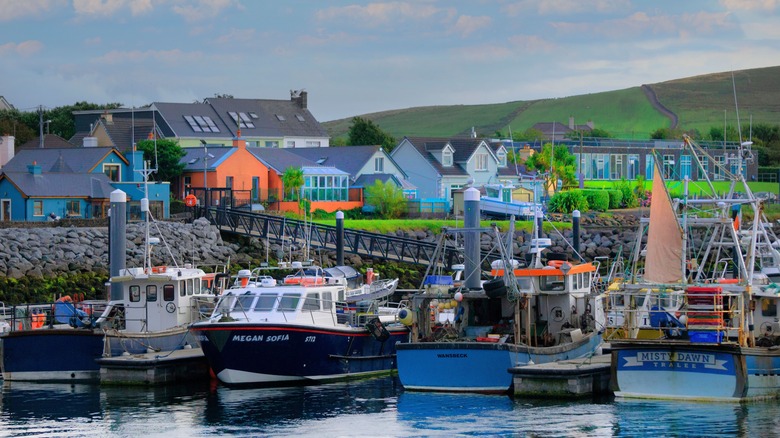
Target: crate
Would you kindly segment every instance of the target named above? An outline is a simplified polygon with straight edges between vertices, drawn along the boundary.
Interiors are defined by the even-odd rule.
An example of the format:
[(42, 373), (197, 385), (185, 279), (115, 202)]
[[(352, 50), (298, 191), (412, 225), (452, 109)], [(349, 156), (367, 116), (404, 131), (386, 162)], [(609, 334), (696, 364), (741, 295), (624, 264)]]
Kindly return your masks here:
[(692, 343), (719, 343), (723, 341), (724, 337), (724, 333), (720, 331), (688, 331), (689, 338)]

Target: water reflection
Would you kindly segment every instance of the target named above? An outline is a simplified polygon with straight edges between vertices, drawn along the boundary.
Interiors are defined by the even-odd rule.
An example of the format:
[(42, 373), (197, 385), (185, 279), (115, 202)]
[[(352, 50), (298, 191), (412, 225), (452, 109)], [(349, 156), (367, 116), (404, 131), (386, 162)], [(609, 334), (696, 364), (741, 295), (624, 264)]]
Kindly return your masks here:
[(0, 390), (0, 436), (220, 436), (225, 435), (262, 436), (501, 436), (774, 436), (780, 428), (780, 418), (775, 415), (776, 401), (747, 404), (685, 403), (680, 402), (600, 400), (563, 401), (527, 400), (500, 396), (406, 392), (394, 377), (308, 387), (236, 389), (210, 383), (152, 388), (103, 387), (95, 385), (5, 383)]

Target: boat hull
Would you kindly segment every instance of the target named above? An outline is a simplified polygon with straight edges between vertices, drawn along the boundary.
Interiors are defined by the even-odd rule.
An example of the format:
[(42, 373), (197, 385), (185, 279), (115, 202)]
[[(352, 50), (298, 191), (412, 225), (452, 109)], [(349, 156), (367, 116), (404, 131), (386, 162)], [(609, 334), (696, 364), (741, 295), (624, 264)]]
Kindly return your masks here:
[(396, 342), (408, 342), (408, 328), (401, 326), (387, 328), (390, 335), (386, 341), (379, 341), (365, 329), (356, 327), (332, 328), (278, 324), (265, 324), (227, 323), (223, 324), (201, 323), (193, 326), (192, 331), (196, 334), (213, 372), (221, 382), (230, 385), (290, 385), (309, 384), (386, 374), (396, 369)]
[(157, 333), (127, 333), (97, 330), (66, 328), (49, 329), (27, 330), (6, 333), (2, 338), (1, 363), (3, 380), (11, 381), (61, 382), (66, 381), (98, 381), (100, 377), (100, 367), (96, 360), (103, 357), (107, 346), (111, 357), (127, 354), (139, 354), (151, 351), (168, 351), (180, 349), (187, 344), (194, 347), (198, 346), (196, 339), (184, 327)]
[(397, 345), (399, 379), (406, 390), (453, 392), (506, 393), (511, 389), (512, 377), (508, 370), (514, 367), (527, 365), (530, 360), (538, 364), (583, 357), (594, 352), (602, 342), (601, 336), (593, 332), (580, 341), (551, 347), (529, 347), (524, 345), (476, 342), (422, 342)]
[(726, 344), (666, 343), (637, 342), (617, 343), (612, 342), (613, 389), (617, 397), (714, 401), (746, 401), (780, 397), (780, 351), (758, 348), (749, 348)]

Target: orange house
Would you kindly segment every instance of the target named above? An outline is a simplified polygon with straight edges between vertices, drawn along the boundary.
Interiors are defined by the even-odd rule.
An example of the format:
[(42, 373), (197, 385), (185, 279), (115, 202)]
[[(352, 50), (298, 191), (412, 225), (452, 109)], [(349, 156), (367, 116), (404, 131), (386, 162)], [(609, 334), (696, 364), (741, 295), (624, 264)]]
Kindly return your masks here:
[[(186, 154), (181, 161), (185, 166), (182, 176), (183, 197), (190, 193), (196, 196), (200, 205), (230, 205), (240, 207), (262, 202), (271, 210), (301, 213), (298, 201), (286, 201), (282, 179), (285, 169), (291, 167), (304, 169), (305, 186), (301, 189), (302, 195), (311, 201), (311, 210), (321, 209), (330, 212), (363, 207), (362, 191), (349, 189), (348, 174), (332, 167), (325, 167), (281, 148), (247, 148), (245, 140), (237, 136), (233, 141), (232, 147), (217, 146), (211, 147), (205, 143), (203, 148), (185, 148)], [(316, 176), (306, 175), (316, 172)]]

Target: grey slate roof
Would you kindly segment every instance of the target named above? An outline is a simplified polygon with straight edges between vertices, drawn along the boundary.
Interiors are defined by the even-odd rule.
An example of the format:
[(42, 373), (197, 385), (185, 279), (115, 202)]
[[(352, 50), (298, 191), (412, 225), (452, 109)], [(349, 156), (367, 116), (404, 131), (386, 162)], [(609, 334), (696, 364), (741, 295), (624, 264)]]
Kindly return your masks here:
[(36, 175), (26, 171), (22, 172), (10, 172), (6, 171), (0, 178), (6, 178), (20, 190), (22, 194), (31, 197), (58, 197), (104, 199), (110, 198), (110, 193), (114, 190), (106, 174), (100, 173), (50, 173), (46, 172)]
[[(27, 172), (27, 166), (35, 162), (40, 166), (43, 171), (48, 171), (54, 167), (61, 158), (74, 173), (89, 173), (108, 155), (116, 150), (113, 148), (99, 147), (95, 148), (72, 148), (46, 149), (25, 149), (18, 151), (14, 157), (3, 167), (3, 171), (8, 172)], [(123, 160), (127, 163), (127, 160), (120, 154), (116, 154)]]
[(403, 186), (402, 182), (397, 179), (394, 175), (390, 174), (364, 174), (357, 178), (351, 187), (359, 187), (366, 188), (374, 184), (377, 180), (387, 184), (387, 181), (392, 181), (396, 186), (401, 187)]
[(306, 158), (314, 162), (318, 162), (322, 165), (336, 167), (349, 173), (354, 179), (358, 176), (357, 174), (370, 158), (379, 150), (380, 146), (344, 146), (342, 147), (314, 148), (295, 148), (287, 149), (292, 153)]
[(444, 176), (468, 176), (467, 171), (454, 158), (453, 166), (449, 167), (443, 166), (434, 156), (431, 151), (441, 151), (450, 140), (443, 138), (419, 137), (405, 137), (426, 160), (436, 169), (438, 173)]
[(207, 98), (205, 102), (213, 106), (214, 110), (235, 136), (238, 127), (228, 112), (254, 113), (258, 118), (251, 118), (255, 128), (241, 127), (242, 137), (328, 137), (327, 132), (306, 108), (301, 107), (298, 103), (292, 100), (218, 98)]
[[(76, 145), (55, 134), (44, 134), (44, 149), (51, 148), (71, 148), (76, 147)], [(40, 137), (36, 137), (21, 145), (17, 146), (16, 150), (25, 149), (40, 149)]]
[(197, 170), (204, 171), (204, 161), (208, 169), (213, 169), (233, 153), (235, 152), (236, 148), (231, 146), (207, 146), (208, 154), (214, 157), (209, 157), (207, 163), (204, 159), (205, 152), (203, 147), (183, 148), (185, 155), (179, 162), (185, 164), (184, 171), (193, 171)]
[[(134, 142), (136, 143), (142, 140), (146, 140), (154, 128), (152, 121), (144, 119), (137, 119), (133, 120), (122, 118), (115, 118), (110, 122), (100, 119), (96, 122), (104, 127), (115, 148), (121, 152), (131, 151)], [(79, 146), (83, 145), (83, 136), (81, 142)]]
[[(227, 120), (222, 119), (215, 111), (211, 105), (204, 103), (175, 103), (155, 102), (153, 105), (158, 111), (163, 120), (178, 137), (201, 138), (223, 138), (227, 136), (235, 136), (235, 128), (226, 125)], [(183, 116), (204, 116), (210, 118), (220, 132), (197, 132), (192, 129), (189, 123)]]
[(274, 148), (254, 147), (247, 149), (250, 153), (259, 159), (265, 166), (279, 174), (284, 173), (285, 169), (289, 167), (315, 167), (319, 165), (316, 162), (291, 152), (295, 149)]

